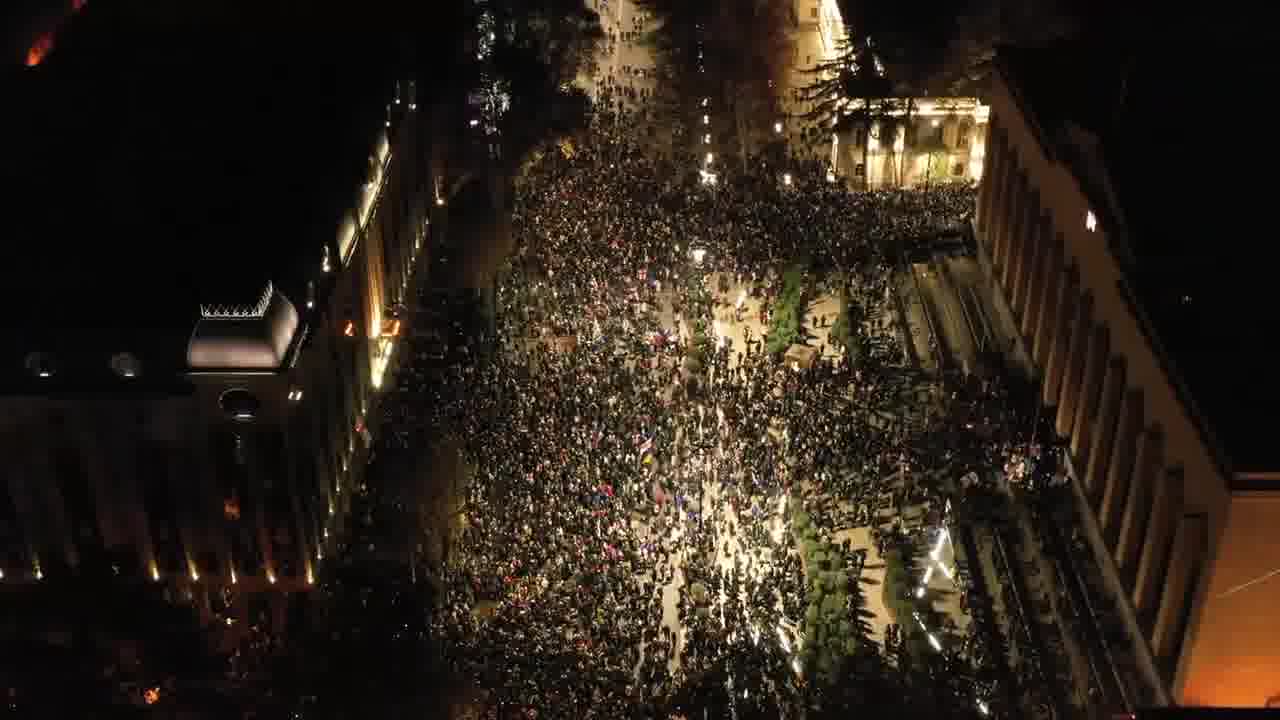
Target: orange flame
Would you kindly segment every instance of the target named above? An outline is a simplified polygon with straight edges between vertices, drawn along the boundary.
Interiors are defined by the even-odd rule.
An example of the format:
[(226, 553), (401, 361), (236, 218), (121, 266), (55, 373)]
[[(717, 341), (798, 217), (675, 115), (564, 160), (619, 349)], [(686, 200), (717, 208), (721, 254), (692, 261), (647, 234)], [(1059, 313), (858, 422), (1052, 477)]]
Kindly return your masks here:
[[(40, 35), (30, 47), (26, 56), (25, 63), (26, 67), (34, 67), (39, 65), (47, 58), (54, 48), (57, 27)], [(71, 12), (76, 13), (83, 9), (89, 0), (71, 0)]]
[(27, 67), (34, 67), (42, 63), (51, 52), (54, 45), (54, 32), (46, 32), (38, 37), (28, 50), (25, 63)]

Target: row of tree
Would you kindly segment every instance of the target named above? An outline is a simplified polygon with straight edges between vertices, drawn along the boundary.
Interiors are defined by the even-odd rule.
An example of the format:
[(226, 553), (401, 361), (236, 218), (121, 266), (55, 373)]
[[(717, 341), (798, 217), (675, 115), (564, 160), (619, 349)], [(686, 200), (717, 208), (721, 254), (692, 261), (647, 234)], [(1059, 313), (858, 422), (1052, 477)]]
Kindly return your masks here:
[(696, 144), (704, 131), (695, 120), (705, 113), (732, 123), (732, 136), (725, 135), (719, 125), (710, 129), (717, 141), (731, 136), (745, 170), (748, 156), (773, 136), (773, 125), (783, 114), (783, 94), (793, 54), (793, 41), (788, 32), (793, 26), (789, 3), (763, 0), (637, 0), (637, 5), (652, 16), (656, 22), (645, 41), (654, 52), (658, 67), (657, 104), (678, 125), (701, 128), (687, 137)]

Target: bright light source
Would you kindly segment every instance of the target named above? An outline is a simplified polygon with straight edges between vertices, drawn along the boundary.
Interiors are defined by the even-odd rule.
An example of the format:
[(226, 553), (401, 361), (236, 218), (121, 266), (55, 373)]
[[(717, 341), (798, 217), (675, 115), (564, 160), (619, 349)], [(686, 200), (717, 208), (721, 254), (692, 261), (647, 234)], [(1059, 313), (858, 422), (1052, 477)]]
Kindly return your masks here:
[(1089, 210), (1086, 214), (1085, 225), (1086, 229), (1090, 232), (1095, 232), (1097, 228), (1097, 219), (1093, 211)]
[(190, 572), (190, 576), (193, 582), (197, 582), (200, 580), (200, 576), (197, 570), (193, 567)]
[(714, 159), (714, 154), (709, 152), (705, 155), (705, 163), (709, 165), (713, 163)]
[(272, 572), (268, 571), (267, 578), (270, 584), (274, 585), (276, 582), (276, 575)]
[(472, 119), (469, 123), (470, 127), (477, 127), (480, 123), (481, 122), (477, 119)]
[(416, 111), (417, 107), (416, 103), (410, 103), (408, 108), (412, 111)]
[(152, 564), (151, 569), (151, 576), (154, 581), (158, 582), (160, 579), (160, 574), (158, 568), (155, 564)]
[(923, 586), (917, 587), (916, 594), (916, 598), (923, 598), (926, 592), (926, 588)]
[(929, 583), (934, 571), (934, 566), (930, 565), (926, 570), (922, 580), (922, 584), (926, 585)]
[(832, 171), (827, 171), (826, 178), (829, 183), (836, 183), (836, 174)]
[(354, 337), (355, 331), (354, 322), (349, 320), (346, 324), (344, 328), (343, 334), (347, 337)]
[(52, 376), (51, 371), (46, 370), (42, 370), (38, 372), (38, 376), (42, 378), (48, 378)]
[(785, 173), (783, 176), (784, 185), (791, 186), (793, 181), (791, 173)]
[(230, 570), (230, 580), (233, 585), (238, 583), (238, 577), (233, 566)]
[(774, 123), (774, 130), (776, 134), (781, 134), (783, 130), (783, 125), (780, 121)]
[(982, 715), (986, 716), (990, 714), (989, 705), (984, 701), (980, 699), (976, 701), (977, 708)]
[(930, 554), (931, 559), (937, 560), (946, 543), (949, 538), (949, 533), (944, 527), (940, 533), (936, 543)]
[(706, 108), (709, 102), (709, 98), (704, 97), (701, 101), (701, 106)]
[(711, 137), (712, 137), (710, 133), (708, 133), (704, 135), (703, 140), (704, 144), (710, 144), (711, 142)]
[(935, 118), (931, 122), (931, 126), (935, 128), (939, 126), (940, 122), (939, 120)]
[(697, 265), (701, 265), (705, 258), (707, 250), (703, 249), (699, 248), (700, 249), (694, 249), (691, 254), (694, 262)]
[(445, 202), (444, 198), (440, 197), (436, 197), (436, 205), (438, 206), (442, 206), (446, 203)]
[(704, 125), (709, 125), (709, 115), (705, 114), (702, 117), (702, 121)]
[(940, 652), (942, 648), (940, 643), (936, 636), (931, 633), (928, 633), (927, 636), (930, 643), (934, 650)]

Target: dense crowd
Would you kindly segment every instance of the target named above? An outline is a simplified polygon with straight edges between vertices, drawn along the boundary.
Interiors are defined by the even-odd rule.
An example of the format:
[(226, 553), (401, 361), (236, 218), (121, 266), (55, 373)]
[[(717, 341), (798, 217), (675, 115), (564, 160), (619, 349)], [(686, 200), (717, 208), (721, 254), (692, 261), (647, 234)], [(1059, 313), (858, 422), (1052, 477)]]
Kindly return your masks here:
[[(453, 561), (445, 568), (446, 610), (438, 619), (455, 667), (474, 677), (503, 717), (665, 717), (665, 711), (710, 708), (721, 717), (753, 707), (795, 717), (804, 695), (822, 692), (802, 661), (805, 580), (790, 518), (802, 507), (827, 540), (844, 528), (873, 525), (878, 540), (906, 531), (892, 510), (909, 502), (929, 506), (931, 491), (902, 486), (904, 428), (919, 402), (919, 377), (906, 368), (884, 322), (888, 246), (955, 227), (972, 211), (973, 190), (965, 185), (854, 194), (827, 181), (821, 167), (800, 161), (781, 169), (759, 160), (750, 172), (711, 186), (688, 181), (671, 158), (654, 157), (635, 128), (640, 118), (605, 90), (591, 136), (537, 166), (517, 195), (517, 253), (498, 293), (501, 349), (489, 362), (454, 366), (428, 409), (430, 423), (457, 430), (477, 468), (466, 503), (468, 521)], [(831, 348), (800, 373), (776, 356), (722, 337), (700, 347), (711, 314), (745, 292), (766, 297), (778, 291), (777, 276), (801, 260), (809, 294), (837, 290), (854, 294), (869, 319), (853, 330), (870, 341), (857, 367)], [(844, 541), (837, 563), (856, 586), (865, 551)], [(808, 334), (824, 319), (810, 318)]]

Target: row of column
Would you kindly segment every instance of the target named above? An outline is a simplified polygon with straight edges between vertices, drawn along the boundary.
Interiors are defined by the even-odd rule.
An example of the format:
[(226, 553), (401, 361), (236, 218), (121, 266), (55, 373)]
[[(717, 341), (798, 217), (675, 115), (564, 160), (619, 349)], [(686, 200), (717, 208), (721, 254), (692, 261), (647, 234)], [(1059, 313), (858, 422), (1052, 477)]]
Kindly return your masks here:
[(1093, 293), (1083, 289), (1078, 267), (1067, 258), (1063, 234), (1057, 230), (1052, 212), (1043, 208), (1040, 197), (998, 117), (988, 125), (987, 168), (978, 199), (978, 233), (991, 259), (993, 275), (1012, 312), (1021, 335), (1042, 378), (1042, 404), (1056, 409), (1055, 428), (1059, 437), (1069, 441), (1070, 452), (1105, 539), (1140, 618), (1148, 623), (1153, 653), (1164, 660), (1176, 653), (1195, 572), (1207, 550), (1203, 516), (1188, 514), (1183, 502), (1183, 478), (1179, 470), (1166, 468), (1164, 433), (1158, 420), (1146, 418), (1143, 388), (1129, 384), (1126, 359), (1112, 351), (1111, 332), (1104, 318), (1096, 317)]
[[(144, 575), (159, 580), (175, 579), (219, 583), (238, 582), (227, 535), (238, 530), (225, 527), (223, 500), (208, 443), (201, 442), (201, 432), (180, 439), (182, 447), (165, 447), (163, 465), (142, 468), (137, 460), (140, 448), (151, 447), (136, 423), (109, 421), (116, 416), (85, 417), (72, 413), (63, 427), (44, 426), (15, 429), (7, 436), (8, 461), (0, 491), (5, 521), (13, 524), (3, 535), (8, 546), (0, 549), (0, 581), (41, 580), (53, 571), (75, 571), (82, 562), (81, 549), (99, 545), (100, 550), (131, 548)], [(251, 449), (247, 453), (252, 514), (239, 531), (254, 533), (260, 550), (266, 579), (274, 578), (276, 570), (266, 499), (263, 488), (267, 485), (259, 459)], [(152, 520), (174, 529), (185, 562), (181, 568), (160, 567)], [(299, 578), (309, 569), (309, 538), (300, 525), (295, 525), (300, 565)], [(168, 507), (148, 507), (147, 482), (163, 483)], [(85, 493), (86, 515), (74, 517), (69, 492)], [(207, 552), (217, 567), (200, 565)], [(298, 489), (289, 475), (289, 491), (295, 496)], [(56, 462), (55, 452), (75, 458)], [(164, 477), (148, 478), (147, 473), (164, 472)], [(153, 516), (162, 511), (171, 517)]]

